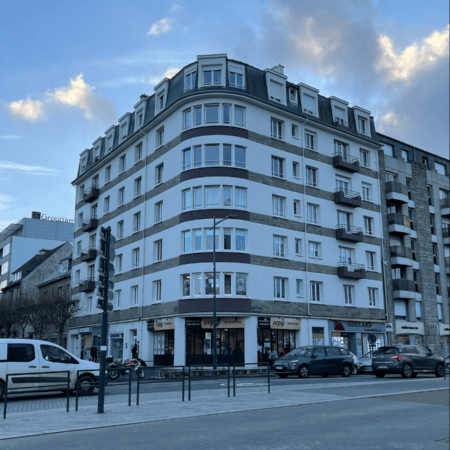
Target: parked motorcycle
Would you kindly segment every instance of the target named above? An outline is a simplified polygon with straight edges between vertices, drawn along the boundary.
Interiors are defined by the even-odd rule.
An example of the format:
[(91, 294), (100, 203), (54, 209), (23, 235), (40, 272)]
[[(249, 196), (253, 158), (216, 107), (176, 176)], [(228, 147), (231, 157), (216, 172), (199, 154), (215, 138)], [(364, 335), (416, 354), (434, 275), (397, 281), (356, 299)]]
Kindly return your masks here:
[(146, 362), (139, 358), (137, 358), (117, 364), (113, 360), (113, 356), (107, 356), (106, 358), (108, 373), (108, 378), (112, 381), (116, 381), (120, 376), (125, 376), (130, 370), (134, 370), (137, 376), (142, 379), (145, 377), (145, 373), (142, 367), (147, 367)]

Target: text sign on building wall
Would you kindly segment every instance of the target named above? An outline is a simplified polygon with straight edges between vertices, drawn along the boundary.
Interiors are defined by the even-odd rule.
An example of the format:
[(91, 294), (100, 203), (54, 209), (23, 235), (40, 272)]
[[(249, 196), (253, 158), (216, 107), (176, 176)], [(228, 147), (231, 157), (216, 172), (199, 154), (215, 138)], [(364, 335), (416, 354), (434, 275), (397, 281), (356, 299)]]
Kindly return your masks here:
[[(216, 327), (220, 329), (229, 328), (244, 328), (244, 319), (239, 317), (226, 317), (222, 318), (218, 318)], [(213, 329), (213, 318), (202, 318), (201, 325), (203, 329)]]
[(270, 318), (270, 325), (271, 329), (277, 329), (296, 330), (300, 330), (301, 328), (301, 323), (299, 319), (293, 318), (285, 318), (274, 317)]
[(334, 330), (337, 331), (360, 332), (376, 332), (381, 333), (385, 332), (385, 324), (376, 322), (354, 321), (334, 321)]
[(154, 324), (154, 329), (155, 331), (166, 330), (170, 330), (174, 329), (174, 323), (173, 318), (165, 318), (161, 319), (155, 319)]

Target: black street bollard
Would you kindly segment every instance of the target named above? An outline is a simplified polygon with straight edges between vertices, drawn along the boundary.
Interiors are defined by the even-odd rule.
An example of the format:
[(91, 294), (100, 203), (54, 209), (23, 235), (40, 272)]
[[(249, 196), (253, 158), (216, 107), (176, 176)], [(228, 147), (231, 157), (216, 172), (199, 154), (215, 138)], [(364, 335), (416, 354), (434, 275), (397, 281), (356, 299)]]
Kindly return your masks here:
[(137, 379), (137, 392), (136, 405), (139, 406), (139, 400), (140, 384), (140, 377), (138, 373), (136, 371)]
[(228, 364), (227, 376), (228, 380), (227, 386), (228, 396), (229, 398), (230, 396), (230, 365)]
[(7, 404), (8, 392), (8, 375), (6, 375), (6, 382), (5, 387), (4, 400), (3, 417), (3, 419), (6, 419)]
[(182, 400), (184, 403), (185, 397), (185, 368), (183, 365), (182, 372)]
[(236, 387), (235, 378), (236, 372), (235, 368), (236, 370), (234, 363), (233, 365), (233, 397), (235, 397), (236, 393)]
[(188, 380), (188, 401), (191, 401), (191, 368), (189, 365)]
[(69, 412), (70, 398), (70, 371), (68, 371), (67, 374), (67, 400), (66, 411)]
[(78, 406), (79, 388), (79, 371), (77, 371), (76, 386), (76, 398), (75, 407), (75, 411), (78, 411)]
[(128, 406), (131, 406), (131, 386), (132, 382), (131, 375), (131, 370), (128, 371), (129, 375), (129, 389), (128, 396), (129, 394), (128, 402)]
[(268, 392), (270, 395), (270, 363), (267, 363), (267, 367), (268, 379)]

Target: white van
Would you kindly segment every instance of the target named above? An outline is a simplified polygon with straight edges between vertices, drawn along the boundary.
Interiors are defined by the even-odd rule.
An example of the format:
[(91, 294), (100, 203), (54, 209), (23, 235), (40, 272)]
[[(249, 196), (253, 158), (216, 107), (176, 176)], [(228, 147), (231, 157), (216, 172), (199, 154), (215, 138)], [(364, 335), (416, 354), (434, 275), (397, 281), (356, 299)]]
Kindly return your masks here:
[(58, 391), (64, 389), (64, 385), (60, 380), (68, 374), (47, 373), (49, 372), (70, 371), (70, 390), (74, 391), (78, 370), (79, 374), (79, 395), (88, 395), (94, 391), (99, 373), (99, 364), (79, 359), (58, 345), (45, 341), (25, 339), (0, 339), (0, 401), (4, 396), (6, 381), (6, 375), (22, 374), (18, 376), (8, 377), (8, 394), (19, 391), (35, 391), (40, 389), (51, 390), (53, 384)]

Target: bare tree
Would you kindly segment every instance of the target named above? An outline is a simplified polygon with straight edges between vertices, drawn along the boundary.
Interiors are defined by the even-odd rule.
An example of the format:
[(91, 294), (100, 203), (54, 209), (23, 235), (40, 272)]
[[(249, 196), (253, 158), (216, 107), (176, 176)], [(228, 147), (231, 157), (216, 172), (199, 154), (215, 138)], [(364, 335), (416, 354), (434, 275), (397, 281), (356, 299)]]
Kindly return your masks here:
[(14, 300), (14, 309), (15, 323), (19, 325), (21, 330), (21, 334), (22, 338), (25, 338), (25, 332), (26, 328), (30, 323), (30, 309), (33, 305), (33, 301), (31, 297), (27, 294), (23, 294), (21, 293), (19, 297)]
[(10, 328), (14, 325), (16, 317), (14, 309), (13, 300), (10, 298), (6, 298), (5, 294), (3, 294), (4, 299), (3, 297), (0, 301), (0, 334), (5, 333), (8, 338), (10, 335)]

